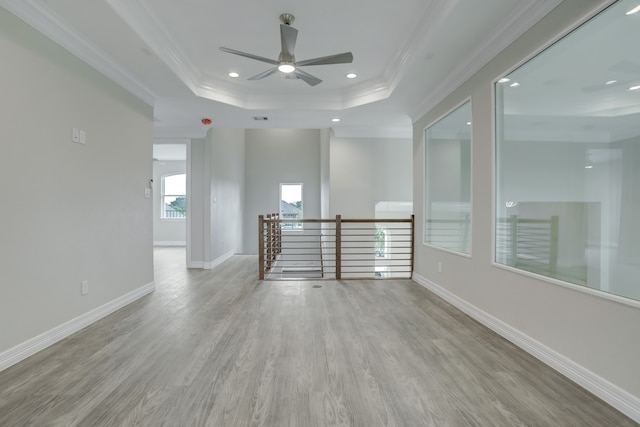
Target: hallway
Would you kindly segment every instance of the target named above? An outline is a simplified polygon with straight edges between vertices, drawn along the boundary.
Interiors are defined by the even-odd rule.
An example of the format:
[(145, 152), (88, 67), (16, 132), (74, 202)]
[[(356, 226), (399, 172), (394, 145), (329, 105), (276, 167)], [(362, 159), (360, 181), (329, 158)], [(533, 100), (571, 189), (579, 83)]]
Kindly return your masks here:
[(633, 426), (637, 424), (410, 280), (258, 282), (256, 256), (235, 256), (214, 270), (189, 270), (184, 267), (184, 248), (155, 248), (156, 291), (32, 357), (0, 373), (0, 426), (294, 426), (299, 427), (337, 425), (362, 426)]

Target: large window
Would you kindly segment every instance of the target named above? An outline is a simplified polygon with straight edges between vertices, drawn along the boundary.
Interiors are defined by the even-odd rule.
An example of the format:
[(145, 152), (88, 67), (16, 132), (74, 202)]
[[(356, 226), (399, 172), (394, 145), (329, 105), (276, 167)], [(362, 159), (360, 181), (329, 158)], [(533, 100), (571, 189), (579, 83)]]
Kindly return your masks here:
[(167, 175), (162, 177), (161, 214), (161, 218), (166, 219), (182, 219), (186, 218), (186, 174), (175, 174), (173, 175)]
[[(281, 219), (290, 219), (294, 220), (303, 218), (303, 200), (302, 196), (303, 184), (280, 184), (280, 215)], [(282, 223), (282, 228), (291, 230), (298, 229), (302, 229), (302, 223), (293, 221), (291, 222)]]
[(495, 262), (570, 283), (640, 300), (640, 139), (640, 58), (637, 45), (640, 38), (639, 0), (621, 0), (616, 3), (496, 83), (496, 153)]
[(471, 113), (470, 101), (465, 103), (426, 129), (425, 134), (425, 226), (424, 243), (460, 253), (469, 254), (471, 245)]

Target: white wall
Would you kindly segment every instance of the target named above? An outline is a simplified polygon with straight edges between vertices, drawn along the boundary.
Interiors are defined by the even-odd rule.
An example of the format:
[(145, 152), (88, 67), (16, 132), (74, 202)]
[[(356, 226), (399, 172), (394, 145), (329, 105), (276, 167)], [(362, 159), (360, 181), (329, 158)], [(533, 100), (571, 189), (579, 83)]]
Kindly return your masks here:
[(340, 214), (344, 218), (374, 218), (376, 203), (383, 201), (412, 201), (412, 141), (408, 139), (344, 138), (332, 138), (330, 148), (330, 216)]
[(183, 219), (172, 219), (166, 220), (160, 218), (162, 206), (161, 194), (162, 190), (162, 177), (168, 175), (186, 173), (186, 161), (153, 161), (153, 168), (154, 183), (153, 190), (153, 235), (154, 245), (185, 245), (186, 239), (186, 221)]
[[(8, 205), (1, 210), (0, 265), (0, 370), (6, 356), (28, 340), (32, 340), (25, 352), (46, 344), (41, 335), (141, 289), (153, 290), (152, 229), (152, 199), (143, 197), (152, 175), (152, 109), (0, 7), (0, 51), (2, 55), (0, 74), (0, 115), (3, 119), (0, 128), (0, 193)], [(86, 131), (86, 146), (71, 142), (72, 127)], [(89, 280), (89, 295), (80, 296), (82, 280)], [(57, 335), (45, 337), (54, 341), (73, 328), (73, 324)]]
[(331, 191), (330, 184), (330, 146), (333, 133), (332, 129), (320, 129), (320, 148), (321, 152), (320, 157), (321, 179), (321, 218), (328, 218), (330, 214), (330, 195)]
[[(493, 160), (492, 109), (492, 80), (507, 72), (605, 1), (591, 0), (567, 0), (414, 124), (414, 207), (423, 206), (423, 164), (424, 154), (423, 129), (468, 97), (472, 96), (473, 126), (473, 243), (471, 259), (421, 245), (418, 237), (416, 247), (415, 271), (417, 279), (504, 334), (593, 391), (606, 398), (628, 413), (640, 417), (640, 370), (638, 366), (640, 343), (637, 326), (640, 322), (640, 309), (635, 304), (625, 304), (582, 290), (576, 286), (563, 286), (492, 265), (492, 204), (493, 196), (492, 173)], [(422, 208), (416, 208), (416, 236), (422, 236), (424, 232)], [(442, 273), (438, 273), (437, 263), (442, 261)]]
[(306, 218), (319, 218), (321, 213), (320, 192), (321, 135), (320, 130), (290, 129), (246, 129), (246, 185), (244, 231), (244, 253), (257, 254), (257, 231), (258, 215), (279, 212), (279, 183), (303, 183), (303, 213)]
[(209, 260), (214, 261), (230, 254), (242, 252), (243, 239), (243, 221), (245, 182), (245, 131), (241, 129), (211, 129), (208, 135), (208, 140), (211, 144), (211, 154), (209, 158), (211, 163), (211, 208), (210, 225), (211, 235)]
[(206, 143), (206, 139), (193, 139), (190, 145), (189, 154), (187, 158), (188, 163), (187, 186), (188, 190), (187, 201), (188, 210), (187, 215), (187, 221), (189, 225), (187, 229), (189, 236), (187, 251), (187, 267), (200, 268), (204, 267), (205, 253), (205, 222), (208, 221), (209, 215), (208, 205), (209, 203), (209, 185), (205, 186), (209, 179), (209, 170), (206, 166), (206, 158), (205, 153)]
[(189, 177), (191, 191), (189, 200), (190, 244), (187, 266), (195, 268), (212, 268), (232, 254), (242, 252), (242, 223), (244, 204), (245, 131), (241, 129), (210, 129), (205, 139), (195, 139), (191, 141)]

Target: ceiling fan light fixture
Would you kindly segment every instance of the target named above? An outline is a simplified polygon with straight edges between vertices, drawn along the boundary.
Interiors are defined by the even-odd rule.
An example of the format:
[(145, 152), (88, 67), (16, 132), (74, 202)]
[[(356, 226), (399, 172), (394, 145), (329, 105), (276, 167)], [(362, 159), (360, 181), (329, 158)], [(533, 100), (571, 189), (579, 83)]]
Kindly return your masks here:
[(278, 65), (278, 70), (282, 72), (287, 74), (295, 71), (296, 69), (294, 63), (284, 62)]

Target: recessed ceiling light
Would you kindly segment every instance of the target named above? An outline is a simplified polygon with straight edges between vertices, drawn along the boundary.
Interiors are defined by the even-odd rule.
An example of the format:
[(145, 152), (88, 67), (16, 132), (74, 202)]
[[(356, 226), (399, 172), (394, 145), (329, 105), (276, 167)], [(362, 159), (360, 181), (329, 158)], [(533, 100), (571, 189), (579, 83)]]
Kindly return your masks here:
[(330, 120), (333, 122), (340, 122), (340, 118), (334, 118)]
[(640, 5), (639, 5), (625, 13), (627, 14), (625, 15), (630, 15), (634, 14), (638, 12), (640, 12)]
[(236, 72), (232, 72), (228, 73), (228, 76), (234, 78), (240, 77), (238, 76), (240, 75)]
[(357, 76), (358, 75), (354, 73), (350, 73), (346, 75), (347, 78), (352, 79), (356, 78)]
[(513, 83), (509, 86), (512, 87), (519, 87), (520, 85), (520, 83), (516, 82)]
[(617, 80), (610, 80), (606, 82), (605, 81), (605, 85), (609, 85), (614, 84), (618, 82)]
[(510, 81), (510, 79), (505, 77), (500, 79), (499, 78), (498, 83), (505, 83)]
[(640, 89), (640, 85), (638, 86), (633, 86), (628, 89), (631, 91), (639, 90)]
[(470, 125), (473, 123), (470, 121), (465, 124)]

